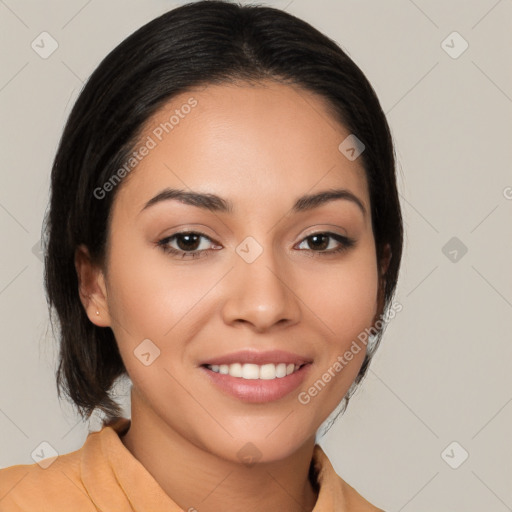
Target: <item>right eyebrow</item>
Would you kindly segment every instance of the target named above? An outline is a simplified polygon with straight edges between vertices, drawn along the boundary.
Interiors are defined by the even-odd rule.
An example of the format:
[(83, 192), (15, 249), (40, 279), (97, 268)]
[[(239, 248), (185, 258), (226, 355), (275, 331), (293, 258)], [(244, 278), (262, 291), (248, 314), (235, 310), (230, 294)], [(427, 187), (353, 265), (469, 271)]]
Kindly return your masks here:
[(228, 200), (226, 200), (214, 194), (194, 192), (189, 192), (181, 190), (169, 188), (166, 188), (151, 199), (145, 204), (141, 211), (142, 211), (160, 202), (170, 200), (177, 200), (183, 203), (212, 211), (227, 213), (231, 213), (233, 209), (233, 204)]

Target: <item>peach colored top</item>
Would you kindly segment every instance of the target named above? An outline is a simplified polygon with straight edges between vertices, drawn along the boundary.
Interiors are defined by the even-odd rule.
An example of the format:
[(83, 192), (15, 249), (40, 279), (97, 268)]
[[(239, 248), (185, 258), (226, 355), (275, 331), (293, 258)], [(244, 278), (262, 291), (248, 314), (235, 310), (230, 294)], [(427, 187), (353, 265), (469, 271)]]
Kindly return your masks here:
[[(124, 445), (120, 438), (130, 427), (130, 419), (120, 418), (113, 423), (89, 434), (82, 448), (70, 453), (59, 456), (45, 469), (41, 468), (45, 464), (16, 465), (0, 470), (0, 512), (120, 512), (182, 512), (181, 508), (166, 494), (152, 476)], [(320, 491), (313, 512), (382, 512), (363, 498), (336, 474), (327, 457), (319, 445), (315, 445), (313, 459)]]

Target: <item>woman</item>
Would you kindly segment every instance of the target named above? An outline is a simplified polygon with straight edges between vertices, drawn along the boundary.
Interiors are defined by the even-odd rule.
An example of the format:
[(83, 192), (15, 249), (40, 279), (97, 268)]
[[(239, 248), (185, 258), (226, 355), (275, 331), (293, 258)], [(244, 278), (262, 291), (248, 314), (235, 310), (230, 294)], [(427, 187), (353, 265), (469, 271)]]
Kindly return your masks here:
[[(276, 9), (211, 1), (191, 3), (171, 11), (136, 31), (108, 55), (89, 79), (69, 118), (53, 165), (47, 232), (45, 281), (50, 304), (59, 319), (61, 350), (57, 377), (59, 390), (66, 393), (86, 420), (97, 409), (106, 416), (101, 432), (90, 433), (82, 449), (30, 465), (17, 465), (0, 471), (0, 510), (149, 511), (379, 511), (336, 474), (324, 452), (315, 442), (319, 427), (341, 411), (364, 374), (381, 337), (396, 285), (402, 249), (402, 224), (396, 184), (393, 146), (387, 122), (371, 86), (352, 60), (333, 42), (301, 20)], [(115, 381), (127, 374), (131, 381), (131, 419), (123, 418), (111, 392)]]

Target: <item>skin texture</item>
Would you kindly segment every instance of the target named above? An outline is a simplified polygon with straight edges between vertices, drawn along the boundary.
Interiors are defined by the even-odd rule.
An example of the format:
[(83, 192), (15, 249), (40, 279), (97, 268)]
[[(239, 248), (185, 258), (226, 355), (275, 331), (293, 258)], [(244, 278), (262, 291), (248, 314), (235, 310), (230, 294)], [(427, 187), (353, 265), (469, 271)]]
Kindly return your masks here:
[[(350, 133), (333, 119), (320, 97), (296, 87), (272, 83), (212, 85), (176, 96), (147, 123), (141, 141), (192, 96), (198, 102), (124, 180), (114, 201), (105, 266), (93, 266), (84, 247), (77, 251), (76, 264), (80, 278), (82, 302), (92, 323), (112, 328), (132, 384), (132, 426), (122, 441), (164, 489), (185, 510), (194, 507), (204, 512), (223, 510), (312, 510), (317, 496), (307, 477), (317, 429), (340, 402), (359, 371), (365, 354), (363, 350), (306, 405), (299, 404), (297, 394), (309, 388), (377, 317), (379, 274), (371, 222), (369, 194), (361, 158), (350, 162), (337, 148)], [(312, 362), (306, 379), (299, 389), (272, 403), (245, 403), (218, 390), (205, 376), (200, 361), (244, 349), (260, 351), (279, 349), (307, 356)], [(234, 203), (232, 213), (214, 212), (172, 200), (162, 201), (142, 211), (144, 204), (167, 187), (216, 194)], [(156, 242), (183, 230), (201, 232), (212, 240), (202, 239), (199, 249), (212, 249), (199, 257), (184, 259), (165, 252)], [(337, 199), (305, 212), (290, 213), (296, 198), (332, 188), (346, 188), (358, 197), (366, 209), (365, 215), (353, 201)], [(308, 244), (308, 236), (326, 231), (354, 238), (355, 245), (337, 254), (324, 254)], [(263, 253), (252, 263), (245, 262), (234, 249), (249, 235), (261, 245)], [(150, 366), (143, 365), (133, 352), (143, 339), (150, 339), (162, 352)], [(262, 453), (259, 462), (250, 468), (242, 463), (236, 453), (249, 441)], [(324, 252), (340, 245), (335, 239), (327, 238)], [(175, 239), (170, 246), (184, 248)]]

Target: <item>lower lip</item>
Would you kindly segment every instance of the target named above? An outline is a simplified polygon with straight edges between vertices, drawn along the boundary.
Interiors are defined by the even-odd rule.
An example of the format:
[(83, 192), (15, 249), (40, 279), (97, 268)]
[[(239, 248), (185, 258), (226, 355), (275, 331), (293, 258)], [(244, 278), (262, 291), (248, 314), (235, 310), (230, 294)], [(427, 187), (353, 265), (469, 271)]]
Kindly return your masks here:
[(311, 365), (309, 362), (293, 373), (284, 377), (270, 380), (258, 379), (245, 379), (231, 376), (228, 374), (222, 374), (212, 371), (205, 367), (201, 367), (211, 381), (222, 391), (240, 400), (251, 403), (265, 403), (281, 399), (299, 387), (304, 380)]

